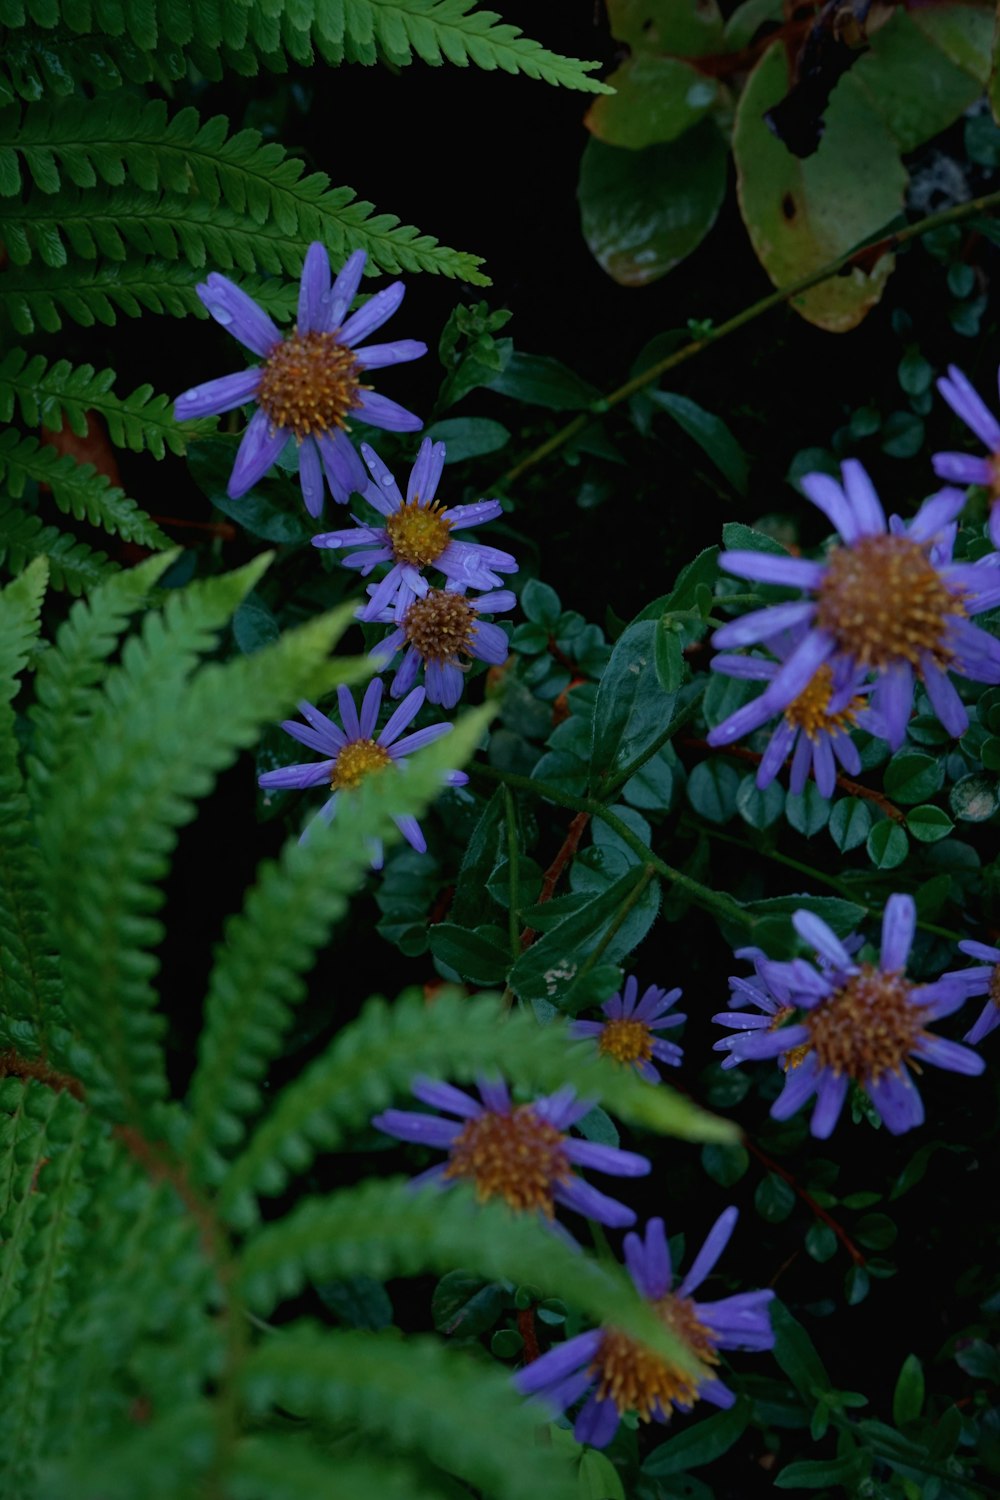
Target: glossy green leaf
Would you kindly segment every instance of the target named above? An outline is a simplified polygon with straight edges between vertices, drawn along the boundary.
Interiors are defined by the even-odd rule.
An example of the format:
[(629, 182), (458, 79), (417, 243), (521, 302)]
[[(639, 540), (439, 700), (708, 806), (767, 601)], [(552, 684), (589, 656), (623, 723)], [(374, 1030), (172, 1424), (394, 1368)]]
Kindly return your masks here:
[(810, 1337), (802, 1326), (777, 1298), (771, 1305), (771, 1319), (776, 1337), (774, 1357), (808, 1407), (813, 1406), (817, 1394), (830, 1389), (830, 1379)]
[(823, 829), (828, 823), (831, 809), (829, 800), (822, 795), (814, 781), (808, 780), (801, 794), (789, 793), (785, 802), (785, 815), (791, 826), (804, 837), (810, 838)]
[(687, 435), (695, 441), (740, 495), (745, 495), (748, 479), (749, 459), (725, 422), (687, 397), (673, 392), (651, 391), (648, 398), (656, 407), (668, 413)]
[(514, 352), (501, 373), (487, 383), (489, 389), (528, 404), (555, 410), (585, 410), (602, 399), (600, 391), (559, 361), (549, 356)]
[(627, 43), (633, 52), (646, 50), (682, 57), (699, 57), (722, 49), (723, 21), (716, 0), (607, 0), (608, 17), (612, 34), (617, 39)]
[(835, 844), (841, 852), (848, 852), (865, 842), (872, 824), (872, 814), (869, 804), (860, 798), (848, 797), (838, 801), (832, 809), (829, 821), (829, 830)]
[(868, 836), (866, 843), (867, 851), (872, 862), (877, 869), (893, 869), (905, 860), (909, 847), (906, 832), (899, 824), (887, 819), (883, 819), (875, 824)]
[(702, 1166), (708, 1176), (722, 1187), (731, 1187), (745, 1175), (749, 1165), (749, 1154), (744, 1146), (738, 1145), (713, 1145), (703, 1146), (701, 1154)]
[(976, 5), (949, 5), (916, 8), (910, 13), (915, 23), (927, 38), (933, 42), (950, 61), (970, 74), (983, 86), (987, 84), (990, 74), (990, 62), (994, 33), (994, 15), (989, 7)]
[(932, 805), (924, 805), (913, 808), (907, 815), (906, 826), (910, 834), (921, 843), (935, 843), (945, 838), (952, 832), (954, 825), (951, 819), (943, 809)]
[(485, 984), (500, 983), (511, 960), (509, 950), (496, 941), (490, 929), (469, 930), (450, 922), (437, 924), (430, 930), (429, 939), (431, 950), (435, 957), (466, 979)]
[(886, 767), (883, 776), (883, 784), (886, 794), (895, 801), (905, 804), (914, 804), (922, 802), (933, 796), (941, 787), (944, 777), (944, 767), (939, 759), (918, 751), (904, 750), (895, 754)]
[(724, 140), (712, 121), (705, 119), (677, 141), (632, 151), (591, 139), (583, 152), (578, 189), (582, 230), (587, 245), (605, 272), (622, 285), (643, 286), (665, 275), (699, 245), (713, 225), (725, 198), (727, 153)]
[(510, 432), (502, 424), (491, 419), (475, 417), (444, 418), (427, 429), (424, 436), (434, 441), (440, 441), (446, 444), (446, 463), (455, 463), (499, 451), (510, 441)]
[[(806, 159), (795, 158), (769, 128), (762, 116), (788, 92), (789, 79), (785, 48), (779, 43), (768, 50), (752, 74), (739, 104), (733, 141), (741, 209), (757, 255), (774, 284), (781, 287), (794, 283), (887, 227), (902, 210), (907, 177), (894, 139), (848, 76), (837, 86), (826, 113), (826, 128), (817, 151)], [(791, 305), (809, 321), (837, 333), (855, 327), (880, 297), (894, 260), (887, 253), (868, 271), (855, 266), (846, 276), (835, 277), (792, 299)]]
[(594, 713), (591, 764), (595, 778), (607, 778), (628, 764), (649, 747), (670, 721), (675, 707), (675, 695), (665, 691), (660, 682), (655, 663), (655, 638), (661, 627), (653, 621), (637, 621), (628, 627), (617, 642), (599, 685)]
[(725, 824), (737, 811), (737, 796), (741, 777), (734, 767), (720, 760), (709, 760), (702, 762), (693, 769), (688, 779), (687, 794), (693, 808), (708, 821), (717, 824)]
[(731, 1408), (690, 1426), (653, 1450), (642, 1465), (643, 1474), (657, 1478), (686, 1471), (711, 1462), (729, 1450), (743, 1434), (753, 1413), (753, 1404), (744, 1397), (738, 1400)]
[(678, 58), (638, 51), (624, 61), (607, 79), (616, 94), (595, 99), (584, 120), (593, 135), (607, 144), (634, 150), (675, 140), (696, 123), (717, 102), (719, 83)]

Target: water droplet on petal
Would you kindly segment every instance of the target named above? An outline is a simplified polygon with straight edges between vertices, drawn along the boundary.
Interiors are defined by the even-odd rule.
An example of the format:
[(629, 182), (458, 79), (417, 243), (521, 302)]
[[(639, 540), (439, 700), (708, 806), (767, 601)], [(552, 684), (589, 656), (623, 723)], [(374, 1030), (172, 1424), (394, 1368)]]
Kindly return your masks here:
[(381, 476), (380, 482), (384, 488), (392, 488), (394, 485), (393, 477), (387, 473)]
[(220, 325), (227, 326), (233, 322), (233, 314), (220, 304), (218, 304), (212, 310), (214, 318)]
[(192, 389), (183, 393), (176, 398), (175, 404), (189, 404), (195, 400), (197, 395), (196, 390)]

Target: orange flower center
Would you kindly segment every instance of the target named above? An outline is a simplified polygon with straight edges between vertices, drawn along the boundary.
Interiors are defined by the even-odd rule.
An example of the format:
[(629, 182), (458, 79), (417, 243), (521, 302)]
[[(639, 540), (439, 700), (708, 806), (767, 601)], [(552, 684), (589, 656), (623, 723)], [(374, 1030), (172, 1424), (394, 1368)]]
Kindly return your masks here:
[(515, 1210), (536, 1210), (551, 1218), (554, 1212), (554, 1187), (570, 1179), (571, 1169), (565, 1153), (565, 1135), (539, 1116), (532, 1105), (520, 1105), (505, 1113), (488, 1110), (466, 1123), (450, 1147), (450, 1159), (444, 1173), (445, 1178), (470, 1179), (480, 1202), (499, 1195)]
[(653, 1038), (649, 1027), (641, 1020), (618, 1018), (608, 1021), (601, 1032), (598, 1044), (600, 1052), (611, 1056), (621, 1063), (629, 1064), (652, 1059)]
[[(698, 1397), (701, 1378), (656, 1354), (618, 1330), (607, 1329), (590, 1368), (599, 1380), (598, 1399), (613, 1400), (620, 1413), (634, 1410), (643, 1421), (649, 1421), (657, 1405), (667, 1415), (671, 1406), (690, 1407)], [(703, 1363), (716, 1366), (719, 1362), (712, 1333), (698, 1321), (693, 1300), (669, 1294), (652, 1304), (663, 1325), (683, 1340)]]
[(388, 751), (370, 739), (349, 742), (338, 753), (331, 774), (331, 788), (336, 791), (355, 788), (367, 775), (383, 769), (392, 762)]
[(994, 1005), (1000, 1010), (1000, 963), (994, 966), (990, 980), (989, 991), (989, 997)]
[(817, 624), (836, 639), (838, 648), (850, 654), (861, 666), (881, 670), (902, 659), (918, 667), (921, 652), (926, 652), (943, 668), (954, 654), (946, 639), (950, 617), (966, 615), (962, 596), (951, 592), (929, 559), (929, 547), (902, 535), (866, 535), (852, 546), (838, 547), (831, 553), (819, 591)]
[(348, 413), (360, 405), (357, 359), (351, 350), (337, 341), (334, 333), (313, 331), (301, 335), (297, 330), (274, 347), (262, 366), (262, 376), (257, 398), (275, 428), (290, 428), (298, 442), (311, 435), (345, 427)]
[(927, 1008), (912, 1003), (910, 996), (915, 987), (900, 973), (884, 973), (871, 965), (863, 965), (859, 973), (804, 1016), (818, 1064), (862, 1082), (874, 1081), (888, 1071), (899, 1072), (922, 1032)]
[(450, 523), (447, 518), (447, 510), (436, 501), (426, 506), (417, 498), (402, 506), (387, 518), (385, 527), (396, 561), (422, 567), (436, 562), (450, 542)]
[(414, 601), (409, 607), (403, 620), (403, 629), (408, 643), (414, 646), (425, 660), (448, 661), (460, 654), (470, 655), (476, 630), (474, 623), (479, 612), (461, 595), (432, 588), (425, 596)]
[(864, 706), (863, 697), (855, 697), (841, 710), (836, 713), (830, 713), (829, 707), (832, 695), (833, 675), (831, 667), (824, 663), (818, 669), (805, 688), (784, 710), (785, 719), (791, 725), (802, 730), (810, 740), (816, 741), (824, 732), (830, 733), (848, 729), (857, 722), (857, 714)]

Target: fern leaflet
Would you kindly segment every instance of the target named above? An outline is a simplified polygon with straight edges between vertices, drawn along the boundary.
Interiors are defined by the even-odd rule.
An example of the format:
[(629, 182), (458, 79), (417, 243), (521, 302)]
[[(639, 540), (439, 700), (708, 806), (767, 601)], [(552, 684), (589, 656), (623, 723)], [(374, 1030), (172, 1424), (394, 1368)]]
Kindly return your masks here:
[(106, 555), (52, 526), (46, 526), (36, 517), (0, 496), (0, 563), (7, 562), (12, 572), (20, 572), (30, 560), (44, 557), (48, 559), (51, 580), (54, 586), (78, 595), (94, 587), (115, 569)]
[(170, 544), (158, 527), (138, 505), (90, 464), (78, 464), (69, 454), (60, 454), (31, 436), (23, 436), (13, 428), (0, 430), (0, 476), (13, 499), (21, 498), (29, 481), (47, 486), (60, 509), (122, 538), (156, 549), (167, 548)]

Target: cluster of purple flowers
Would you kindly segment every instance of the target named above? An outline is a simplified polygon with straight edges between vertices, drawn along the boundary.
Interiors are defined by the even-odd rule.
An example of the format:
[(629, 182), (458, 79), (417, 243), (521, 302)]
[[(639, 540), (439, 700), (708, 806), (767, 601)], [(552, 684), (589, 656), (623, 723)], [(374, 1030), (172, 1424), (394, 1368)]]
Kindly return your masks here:
[[(850, 731), (859, 727), (898, 748), (905, 737), (917, 682), (921, 683), (934, 713), (951, 736), (961, 736), (970, 721), (952, 676), (989, 684), (1000, 684), (1000, 641), (972, 623), (972, 617), (1000, 605), (1000, 555), (996, 551), (970, 564), (953, 560), (958, 518), (966, 502), (965, 492), (950, 485), (928, 498), (909, 522), (886, 514), (867, 474), (858, 462), (844, 462), (841, 482), (825, 473), (807, 474), (800, 483), (808, 499), (821, 510), (840, 537), (821, 561), (757, 551), (728, 551), (719, 562), (728, 573), (757, 583), (801, 589), (806, 597), (757, 609), (716, 630), (713, 671), (766, 684), (759, 696), (710, 730), (709, 744), (722, 747), (778, 719), (757, 771), (757, 786), (767, 787), (791, 755), (791, 789), (800, 793), (811, 772), (823, 796), (833, 795), (838, 762), (849, 775), (857, 775), (861, 762)], [(991, 501), (989, 532), (995, 548), (1000, 545), (1000, 424), (958, 369), (937, 383), (943, 396), (989, 450), (986, 458), (946, 452), (932, 457), (936, 474), (947, 480), (986, 487)]]
[[(332, 818), (340, 792), (452, 729), (442, 721), (398, 739), (426, 702), (453, 709), (462, 694), (468, 665), (475, 660), (500, 667), (508, 657), (508, 635), (490, 617), (510, 611), (517, 602), (501, 576), (517, 572), (517, 561), (505, 550), (452, 535), (498, 518), (502, 508), (496, 499), (448, 507), (436, 499), (445, 459), (445, 444), (424, 439), (410, 473), (404, 498), (394, 477), (372, 446), (362, 442), (359, 456), (349, 436), (351, 418), (391, 432), (416, 432), (421, 418), (373, 390), (365, 378), (370, 371), (412, 360), (426, 353), (426, 344), (406, 338), (376, 345), (364, 343), (397, 311), (406, 290), (399, 280), (350, 312), (364, 272), (365, 252), (355, 251), (334, 279), (325, 246), (314, 241), (304, 260), (295, 327), (285, 335), (254, 300), (228, 278), (213, 272), (196, 290), (206, 310), (262, 363), (193, 388), (176, 398), (177, 417), (191, 418), (228, 412), (252, 400), (257, 407), (242, 437), (228, 485), (230, 498), (242, 497), (260, 481), (292, 440), (297, 444), (300, 483), (307, 514), (320, 517), (326, 488), (339, 505), (359, 495), (371, 516), (352, 515), (353, 526), (315, 535), (314, 546), (337, 551), (344, 566), (376, 577), (358, 619), (391, 627), (371, 655), (379, 673), (400, 657), (388, 694), (402, 701), (376, 738), (382, 687), (379, 678), (368, 688), (360, 714), (346, 689), (339, 691), (340, 726), (307, 702), (299, 705), (306, 725), (287, 720), (285, 730), (324, 758), (317, 762), (280, 768), (259, 777), (263, 789), (304, 788), (326, 783), (332, 793), (319, 816)], [(414, 818), (396, 819), (403, 836), (420, 852), (427, 846)], [(381, 866), (381, 847), (372, 849), (374, 867)], [(452, 771), (450, 785), (467, 779)]]

